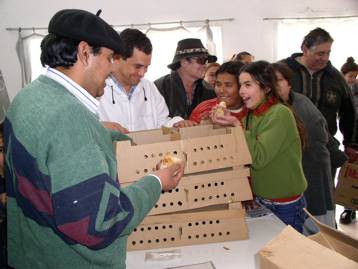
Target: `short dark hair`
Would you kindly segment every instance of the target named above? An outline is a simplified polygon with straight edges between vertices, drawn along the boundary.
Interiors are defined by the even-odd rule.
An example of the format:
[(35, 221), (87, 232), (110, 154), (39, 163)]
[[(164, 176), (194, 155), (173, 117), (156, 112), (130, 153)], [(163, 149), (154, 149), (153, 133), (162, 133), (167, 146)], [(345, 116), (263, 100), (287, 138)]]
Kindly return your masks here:
[[(61, 37), (53, 34), (49, 34), (45, 36), (41, 43), (41, 54), (40, 58), (42, 66), (48, 65), (50, 68), (61, 67), (69, 68), (77, 62), (77, 51), (80, 41), (74, 40), (69, 38)], [(89, 44), (92, 48), (92, 53), (95, 55), (99, 54), (101, 47), (97, 46), (93, 46)]]
[(276, 71), (277, 71), (282, 74), (283, 78), (288, 82), (291, 87), (292, 85), (292, 81), (294, 74), (292, 70), (290, 69), (288, 65), (282, 62), (276, 62), (278, 63), (273, 63), (272, 66), (275, 72)]
[(328, 32), (321, 28), (316, 28), (312, 30), (305, 36), (301, 45), (301, 49), (303, 49), (304, 46), (308, 48), (322, 44), (327, 42), (331, 43), (334, 41), (333, 39)]
[(227, 73), (232, 75), (236, 78), (238, 85), (239, 83), (238, 79), (242, 66), (243, 68), (244, 64), (240, 62), (229, 61), (224, 63), (223, 63), (216, 72), (216, 76), (218, 76), (220, 74)]
[(120, 33), (120, 37), (123, 43), (123, 49), (121, 55), (121, 57), (125, 60), (133, 55), (133, 51), (135, 47), (136, 48), (141, 51), (148, 55), (152, 53), (152, 45), (150, 40), (144, 33), (137, 29), (131, 28), (127, 28)]
[(348, 57), (350, 58), (347, 58), (346, 64), (345, 62), (341, 68), (341, 71), (344, 75), (348, 73), (349, 72), (355, 71), (358, 72), (358, 66), (355, 62), (354, 58), (352, 57)]

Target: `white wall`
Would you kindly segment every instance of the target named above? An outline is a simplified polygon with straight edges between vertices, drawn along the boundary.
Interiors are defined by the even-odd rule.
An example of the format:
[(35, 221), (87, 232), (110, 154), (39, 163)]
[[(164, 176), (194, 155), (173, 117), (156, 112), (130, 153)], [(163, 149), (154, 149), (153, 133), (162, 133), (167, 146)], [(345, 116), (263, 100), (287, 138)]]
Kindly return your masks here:
[(20, 67), (15, 50), (17, 35), (16, 31), (5, 31), (6, 27), (28, 27), (47, 26), (50, 19), (55, 12), (64, 8), (77, 8), (95, 12), (100, 8), (103, 10), (101, 16), (112, 25), (122, 24), (190, 20), (224, 18), (233, 17), (235, 21), (222, 23), (223, 43), (223, 54), (225, 59), (229, 59), (233, 53), (243, 50), (247, 50), (254, 54), (257, 59), (273, 60), (275, 57), (273, 49), (275, 32), (274, 22), (262, 21), (266, 17), (302, 17), (358, 15), (358, 0), (261, 0), (223, 0), (219, 1), (197, 0), (182, 0), (178, 1), (168, 0), (148, 0), (126, 1), (104, 0), (100, 1), (88, 0), (63, 0), (59, 1), (37, 0), (28, 1), (12, 0), (0, 0), (0, 38), (1, 42), (0, 59), (0, 67), (6, 83), (11, 100), (21, 88), (21, 78)]

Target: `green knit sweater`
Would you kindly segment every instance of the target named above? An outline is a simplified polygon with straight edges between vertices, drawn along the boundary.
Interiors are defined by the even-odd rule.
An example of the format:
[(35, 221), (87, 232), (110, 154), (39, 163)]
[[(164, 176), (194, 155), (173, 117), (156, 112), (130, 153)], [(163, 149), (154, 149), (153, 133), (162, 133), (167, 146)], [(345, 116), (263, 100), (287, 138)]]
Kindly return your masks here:
[(254, 194), (260, 197), (268, 199), (286, 198), (302, 194), (307, 187), (307, 183), (302, 169), (301, 158), (301, 145), (299, 136), (293, 115), (289, 108), (279, 103), (268, 108), (263, 114), (257, 115), (250, 113), (245, 119), (244, 126), (248, 126), (245, 135), (246, 139), (252, 158), (251, 174), (252, 180), (252, 186)]
[(8, 112), (5, 124), (5, 141), (7, 166), (8, 194), (8, 242), (9, 264), (17, 269), (42, 268), (46, 269), (53, 268), (125, 268), (126, 248), (127, 237), (151, 209), (159, 198), (161, 190), (159, 181), (154, 176), (146, 176), (128, 188), (120, 188), (117, 178), (117, 168), (113, 145), (113, 141), (118, 138), (103, 128), (95, 115), (91, 112), (61, 85), (47, 77), (41, 76), (17, 94)]

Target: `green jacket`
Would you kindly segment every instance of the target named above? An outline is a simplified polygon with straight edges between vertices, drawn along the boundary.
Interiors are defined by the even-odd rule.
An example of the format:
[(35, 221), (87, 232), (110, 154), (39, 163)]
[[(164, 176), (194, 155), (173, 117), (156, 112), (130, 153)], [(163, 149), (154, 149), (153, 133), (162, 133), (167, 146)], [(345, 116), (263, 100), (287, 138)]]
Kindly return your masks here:
[(301, 144), (294, 117), (289, 108), (282, 104), (278, 103), (271, 106), (265, 111), (257, 115), (251, 111), (244, 120), (244, 126), (246, 126), (245, 135), (246, 139), (252, 158), (251, 173), (253, 193), (257, 196), (268, 199), (286, 198), (301, 194), (305, 191), (307, 184), (302, 167), (301, 159), (302, 155), (301, 150)]
[(18, 269), (41, 268), (85, 268), (125, 268), (127, 237), (157, 202), (161, 192), (160, 182), (153, 176), (147, 176), (127, 188), (120, 188), (117, 177), (117, 165), (112, 143), (116, 138), (102, 126), (95, 115), (91, 112), (60, 84), (45, 76), (40, 76), (17, 95), (10, 107), (5, 122), (5, 140), (8, 192), (8, 243), (9, 265)]

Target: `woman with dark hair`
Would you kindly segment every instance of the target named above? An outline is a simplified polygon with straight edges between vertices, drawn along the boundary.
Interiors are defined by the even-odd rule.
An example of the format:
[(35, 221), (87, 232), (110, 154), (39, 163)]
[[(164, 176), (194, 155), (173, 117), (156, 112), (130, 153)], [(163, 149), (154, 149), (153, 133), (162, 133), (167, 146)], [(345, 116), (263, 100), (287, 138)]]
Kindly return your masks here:
[[(252, 157), (251, 174), (253, 192), (256, 197), (256, 201), (268, 208), (285, 223), (292, 226), (298, 231), (302, 233), (305, 216), (303, 209), (305, 205), (303, 194), (307, 186), (301, 163), (301, 140), (295, 118), (289, 107), (284, 104), (277, 91), (275, 76), (272, 66), (268, 63), (263, 61), (259, 61), (242, 67), (239, 78), (240, 86), (240, 94), (247, 109), (248, 113), (243, 122), (245, 137)], [(220, 124), (237, 126), (241, 124), (238, 119), (225, 112), (224, 116), (213, 115), (213, 122)]]
[[(278, 92), (281, 98), (286, 102), (292, 106), (292, 108), (302, 121), (304, 126), (306, 138), (306, 145), (303, 149), (302, 156), (302, 165), (308, 184), (308, 186), (304, 194), (306, 201), (308, 211), (320, 221), (325, 224), (335, 228), (333, 189), (334, 189), (331, 171), (330, 151), (335, 156), (341, 157), (341, 164), (346, 160), (346, 156), (338, 148), (339, 144), (335, 143), (328, 131), (327, 122), (322, 114), (307, 97), (299, 93), (293, 91), (291, 87), (292, 72), (286, 64), (279, 63), (272, 64), (276, 75)], [(318, 232), (317, 226), (313, 223), (311, 219), (306, 219), (304, 226), (304, 230), (305, 234), (313, 234)]]
[(199, 123), (203, 121), (210, 120), (209, 116), (211, 111), (218, 106), (219, 103), (224, 102), (226, 107), (230, 112), (230, 114), (234, 116), (240, 120), (245, 114), (246, 110), (242, 108), (242, 101), (239, 95), (239, 85), (238, 78), (240, 70), (243, 64), (235, 62), (227, 62), (222, 64), (216, 72), (216, 76), (215, 91), (217, 97), (212, 99), (207, 100), (199, 104), (192, 112), (189, 118), (189, 120)]

